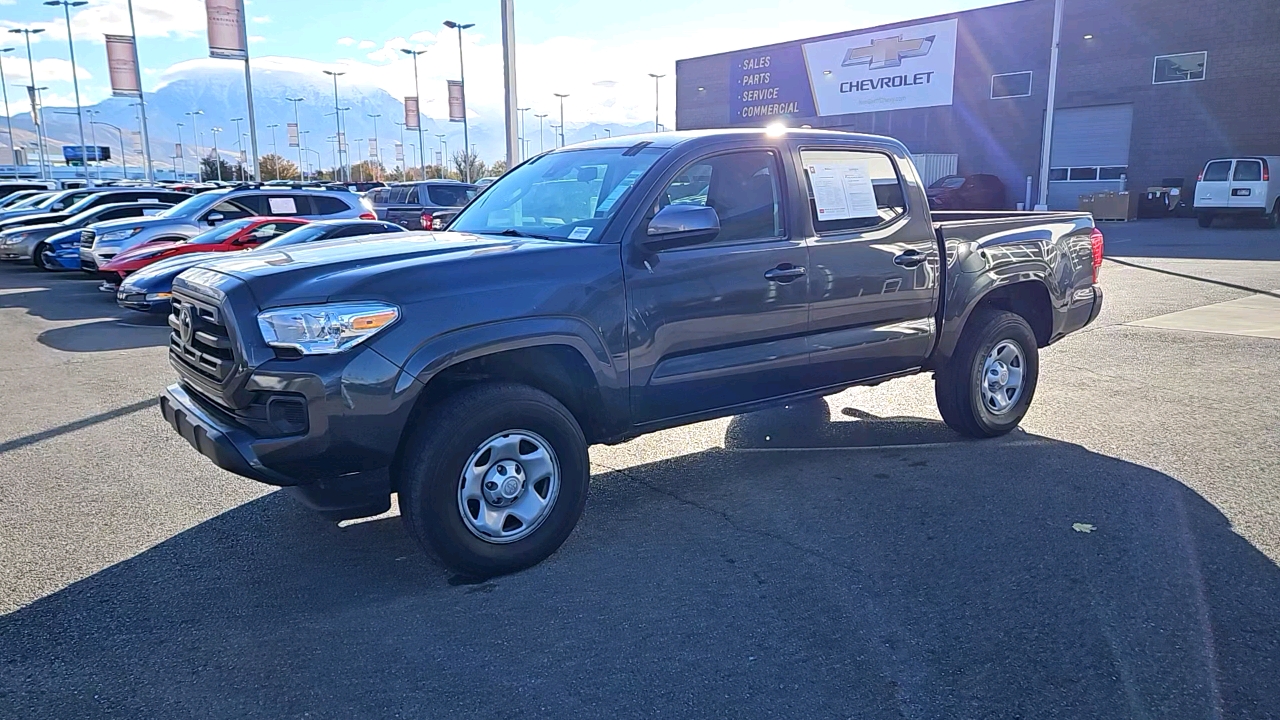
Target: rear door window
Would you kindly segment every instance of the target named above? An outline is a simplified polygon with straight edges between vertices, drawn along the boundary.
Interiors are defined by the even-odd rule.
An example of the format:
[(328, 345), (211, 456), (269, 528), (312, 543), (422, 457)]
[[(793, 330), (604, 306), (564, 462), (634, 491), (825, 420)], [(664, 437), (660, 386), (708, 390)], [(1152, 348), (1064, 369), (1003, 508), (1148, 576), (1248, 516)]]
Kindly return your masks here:
[(1206, 168), (1202, 180), (1206, 182), (1225, 182), (1229, 180), (1232, 161), (1226, 160), (1210, 162)]
[(1262, 165), (1260, 161), (1254, 160), (1237, 160), (1235, 166), (1233, 180), (1240, 182), (1258, 182), (1262, 181)]
[(313, 196), (311, 199), (316, 207), (315, 214), (320, 215), (330, 215), (339, 214), (350, 210), (347, 204), (338, 198), (330, 196)]
[(407, 186), (393, 188), (389, 200), (389, 204), (405, 204), (411, 188)]
[(801, 157), (804, 168), (814, 226), (818, 233), (834, 232), (875, 227), (892, 221), (906, 214), (905, 196), (901, 179), (891, 158), (881, 152), (848, 150), (801, 150)]
[(467, 204), (476, 194), (476, 190), (468, 187), (458, 187), (443, 185), (433, 185), (427, 187), (427, 193), (431, 204), (448, 207), (461, 207)]

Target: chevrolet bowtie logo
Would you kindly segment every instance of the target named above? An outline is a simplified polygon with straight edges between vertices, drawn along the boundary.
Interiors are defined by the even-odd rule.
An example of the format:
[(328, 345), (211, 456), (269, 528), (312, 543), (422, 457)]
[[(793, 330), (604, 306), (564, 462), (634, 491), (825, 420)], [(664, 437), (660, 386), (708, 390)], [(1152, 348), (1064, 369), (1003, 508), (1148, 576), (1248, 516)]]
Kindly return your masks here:
[(849, 49), (842, 63), (842, 67), (864, 64), (868, 65), (870, 70), (876, 70), (900, 66), (903, 58), (923, 57), (929, 53), (936, 36), (906, 40), (899, 36), (874, 40), (870, 45)]

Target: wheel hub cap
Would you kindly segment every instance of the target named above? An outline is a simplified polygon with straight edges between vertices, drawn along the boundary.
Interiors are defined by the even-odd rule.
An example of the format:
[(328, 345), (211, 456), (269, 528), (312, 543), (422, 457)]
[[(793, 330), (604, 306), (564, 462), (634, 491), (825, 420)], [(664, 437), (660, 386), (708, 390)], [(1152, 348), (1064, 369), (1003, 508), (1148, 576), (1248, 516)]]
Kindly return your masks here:
[(529, 431), (509, 431), (494, 436), (480, 445), (468, 460), (462, 471), (458, 488), (458, 508), (465, 525), (477, 537), (492, 543), (514, 542), (532, 533), (549, 515), (559, 490), (559, 464), (553, 449), (545, 439)]
[(1023, 389), (1023, 380), (1026, 362), (1024, 353), (1020, 345), (1012, 340), (1003, 340), (995, 345), (984, 361), (980, 391), (985, 410), (995, 415), (1001, 415), (1010, 411), (1021, 397)]

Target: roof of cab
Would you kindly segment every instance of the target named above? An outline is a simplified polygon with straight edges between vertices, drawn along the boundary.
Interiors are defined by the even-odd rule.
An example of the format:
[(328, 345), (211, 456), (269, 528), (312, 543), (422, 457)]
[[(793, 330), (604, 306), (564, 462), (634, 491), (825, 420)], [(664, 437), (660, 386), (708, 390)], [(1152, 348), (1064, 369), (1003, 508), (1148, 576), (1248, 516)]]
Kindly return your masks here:
[(862, 140), (882, 144), (901, 145), (900, 141), (890, 137), (870, 134), (806, 128), (734, 128), (724, 129), (689, 130), (634, 134), (579, 142), (554, 151), (594, 148), (629, 148), (645, 142), (655, 149), (671, 149), (682, 145), (714, 141), (734, 137), (782, 136), (816, 140), (833, 139), (848, 141)]

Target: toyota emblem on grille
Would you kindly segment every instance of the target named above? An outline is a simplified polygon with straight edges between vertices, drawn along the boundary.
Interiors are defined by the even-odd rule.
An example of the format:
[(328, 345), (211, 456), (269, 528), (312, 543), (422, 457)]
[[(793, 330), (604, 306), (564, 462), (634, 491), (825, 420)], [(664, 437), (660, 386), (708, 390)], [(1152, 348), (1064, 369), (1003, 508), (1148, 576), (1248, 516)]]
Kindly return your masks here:
[(192, 340), (194, 332), (194, 325), (190, 307), (186, 305), (181, 305), (178, 309), (178, 322), (179, 328), (178, 332), (179, 338), (184, 345), (189, 345)]

